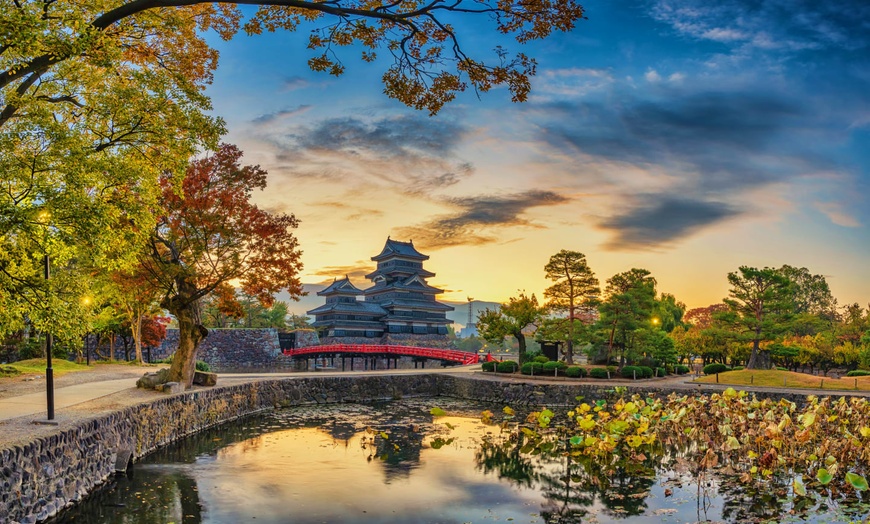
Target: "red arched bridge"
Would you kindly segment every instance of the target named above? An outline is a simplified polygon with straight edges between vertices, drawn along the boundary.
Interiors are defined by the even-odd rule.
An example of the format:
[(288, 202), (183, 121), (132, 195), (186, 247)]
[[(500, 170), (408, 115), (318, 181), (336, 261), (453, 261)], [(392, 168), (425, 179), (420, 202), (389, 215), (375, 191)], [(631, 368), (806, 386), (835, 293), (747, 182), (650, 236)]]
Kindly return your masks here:
[[(462, 365), (474, 364), (481, 361), (481, 357), (474, 353), (456, 350), (396, 345), (342, 344), (330, 344), (283, 350), (284, 355), (293, 358), (320, 358), (330, 356), (353, 357), (398, 357), (407, 356), (422, 359), (439, 360), (446, 363), (454, 363)], [(492, 360), (491, 355), (487, 355), (483, 360)]]

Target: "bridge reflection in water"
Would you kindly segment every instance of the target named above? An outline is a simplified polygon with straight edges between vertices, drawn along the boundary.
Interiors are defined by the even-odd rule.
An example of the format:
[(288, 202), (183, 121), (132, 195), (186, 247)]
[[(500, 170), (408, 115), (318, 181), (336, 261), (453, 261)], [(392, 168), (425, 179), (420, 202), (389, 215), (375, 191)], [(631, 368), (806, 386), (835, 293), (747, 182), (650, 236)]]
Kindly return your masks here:
[(477, 363), (483, 360), (492, 360), (492, 356), (488, 354), (483, 359), (477, 354), (464, 351), (445, 349), (395, 345), (353, 344), (332, 344), (306, 347), (284, 350), (284, 355), (295, 359), (312, 359), (329, 358), (332, 362), (336, 358), (342, 358), (341, 371), (347, 370), (346, 360), (350, 358), (350, 368), (352, 372), (354, 358), (362, 358), (364, 369), (374, 368), (378, 359), (386, 359), (388, 369), (391, 359), (395, 368), (400, 357), (413, 357), (416, 369), (418, 362), (423, 364), (427, 360), (434, 360), (439, 361), (446, 365), (467, 365)]

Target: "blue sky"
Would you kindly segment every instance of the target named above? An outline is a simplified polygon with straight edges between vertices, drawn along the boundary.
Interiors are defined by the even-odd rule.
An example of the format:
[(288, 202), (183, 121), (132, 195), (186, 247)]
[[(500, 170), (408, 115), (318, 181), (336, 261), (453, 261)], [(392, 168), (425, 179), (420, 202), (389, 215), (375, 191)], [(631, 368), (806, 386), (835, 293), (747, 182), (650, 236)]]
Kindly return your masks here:
[(298, 232), (304, 254), (303, 282), (317, 283), (348, 274), (360, 282), (387, 237), (410, 240), (431, 257), (432, 283), (445, 289), (449, 299), (505, 300), (520, 289), (540, 294), (547, 284), (542, 271), (548, 257), (563, 248), (583, 252), (601, 280), (636, 266), (650, 269), (663, 290), (694, 307), (719, 302), (727, 293), (726, 273), (741, 265), (777, 267), (788, 263), (826, 276), (840, 303), (870, 302), (870, 5), (865, 2), (727, 1), (668, 1), (584, 2), (588, 17), (574, 31), (523, 47), (499, 36), (475, 19), (455, 19), (461, 41), (469, 55), (491, 59), (495, 45), (523, 51), (539, 60), (530, 101), (514, 105), (505, 89), (464, 94), (433, 118), (384, 97), (380, 80), (386, 63), (363, 64), (352, 49), (341, 54), (348, 72), (339, 79), (307, 70), (306, 31), (213, 41), (222, 57), (210, 91), (216, 112), (228, 121), (228, 141), (241, 145), (249, 163), (258, 163), (270, 172), (270, 187), (256, 198), (267, 209), (296, 213), (302, 222)]

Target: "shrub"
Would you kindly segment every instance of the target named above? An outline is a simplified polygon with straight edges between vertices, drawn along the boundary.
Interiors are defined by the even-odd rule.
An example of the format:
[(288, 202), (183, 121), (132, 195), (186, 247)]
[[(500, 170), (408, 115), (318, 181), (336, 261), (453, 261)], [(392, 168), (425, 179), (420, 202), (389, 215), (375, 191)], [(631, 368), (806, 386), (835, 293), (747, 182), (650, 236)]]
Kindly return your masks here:
[(690, 372), (690, 368), (688, 366), (682, 365), (676, 365), (674, 368), (677, 375), (687, 374)]
[(666, 368), (662, 367), (658, 367), (655, 371), (655, 376), (659, 377), (663, 377), (667, 375), (668, 374)]
[(572, 378), (581, 378), (586, 376), (586, 369), (582, 367), (578, 366), (569, 366), (565, 371), (565, 375)]
[(539, 356), (543, 356), (542, 350), (538, 349), (534, 349), (536, 350), (530, 350), (525, 353), (525, 361), (530, 362), (535, 361)]
[(497, 363), (496, 361), (491, 361), (489, 362), (482, 362), (481, 367), (482, 371), (487, 372), (491, 372), (495, 371)]
[(703, 371), (705, 375), (711, 375), (724, 372), (728, 370), (728, 368), (726, 365), (719, 363), (712, 363), (704, 366)]
[(505, 361), (497, 364), (497, 372), (502, 373), (515, 373), (519, 367), (518, 363), (514, 361)]
[(606, 366), (606, 371), (610, 372), (611, 376), (615, 376), (617, 369), (618, 369), (617, 366), (613, 365), (610, 365)]
[(567, 369), (567, 364), (563, 362), (559, 361), (554, 361), (543, 364), (543, 372), (550, 375), (554, 375), (558, 372), (560, 374), (564, 374), (565, 369)]
[(624, 366), (621, 370), (621, 377), (626, 378), (632, 379), (636, 378), (638, 379), (643, 378), (643, 372), (639, 366)]
[(731, 370), (733, 371), (742, 370), (746, 368), (743, 366), (732, 366)]
[(778, 367), (774, 368), (779, 371), (789, 371), (789, 369), (784, 367)]
[(639, 377), (642, 373), (644, 379), (645, 378), (652, 378), (654, 373), (652, 368), (647, 366), (639, 366), (641, 372), (639, 375)]
[(639, 366), (643, 366), (652, 368), (656, 366), (657, 363), (653, 358), (649, 357), (642, 357), (636, 364)]
[(198, 371), (205, 372), (209, 372), (210, 368), (209, 364), (203, 361), (199, 360), (197, 360), (195, 364), (195, 370)]
[(540, 375), (544, 373), (544, 364), (537, 362), (527, 362), (522, 365), (521, 369), (521, 373), (525, 375)]
[(608, 379), (608, 370), (604, 368), (593, 368), (589, 370), (589, 376), (593, 378), (602, 379)]
[(864, 370), (853, 370), (846, 373), (847, 378), (848, 377), (857, 377), (870, 376), (870, 371)]
[(550, 362), (549, 358), (543, 355), (539, 355), (530, 360), (533, 362), (540, 363), (544, 364)]

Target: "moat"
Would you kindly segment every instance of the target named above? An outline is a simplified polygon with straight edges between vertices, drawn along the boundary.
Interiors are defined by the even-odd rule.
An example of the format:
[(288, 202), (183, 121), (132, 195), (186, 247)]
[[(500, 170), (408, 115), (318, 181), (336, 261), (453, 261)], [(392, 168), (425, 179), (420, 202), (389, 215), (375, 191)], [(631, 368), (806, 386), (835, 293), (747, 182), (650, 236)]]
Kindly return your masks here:
[(320, 523), (359, 522), (363, 523), (572, 522), (760, 522), (775, 521), (848, 522), (866, 517), (867, 506), (859, 500), (843, 503), (816, 502), (810, 507), (797, 507), (780, 493), (746, 492), (727, 478), (707, 477), (702, 483), (677, 461), (626, 461), (606, 470), (593, 462), (576, 460), (561, 452), (528, 454), (496, 424), (482, 422), (481, 411), (501, 409), (492, 405), (452, 400), (442, 397), (371, 404), (345, 404), (291, 408), (250, 417), (197, 434), (156, 452), (135, 465), (127, 475), (114, 477), (107, 486), (52, 522), (111, 523)]

